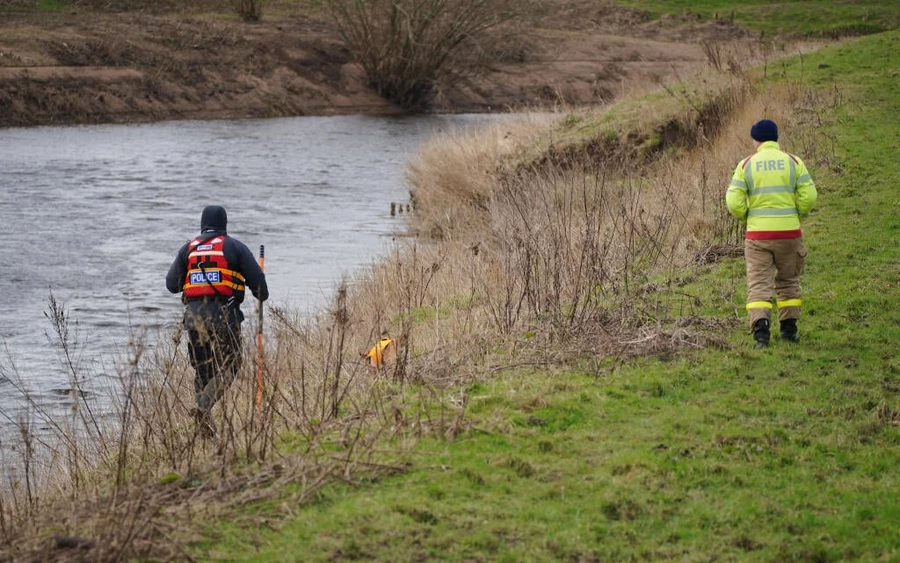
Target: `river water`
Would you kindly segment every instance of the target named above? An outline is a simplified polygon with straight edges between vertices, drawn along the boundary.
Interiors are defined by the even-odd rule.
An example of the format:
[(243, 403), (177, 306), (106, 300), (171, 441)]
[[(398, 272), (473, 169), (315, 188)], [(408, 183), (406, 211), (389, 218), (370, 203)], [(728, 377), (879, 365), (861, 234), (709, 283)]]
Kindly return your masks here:
[[(344, 116), (252, 120), (37, 128), (0, 130), (0, 295), (5, 301), (0, 318), (0, 427), (27, 416), (29, 408), (22, 396), (22, 386), (45, 412), (70, 406), (70, 377), (59, 357), (52, 326), (46, 317), (51, 293), (68, 314), (74, 364), (91, 379), (109, 378), (131, 335), (145, 329), (151, 335), (179, 322), (182, 308), (179, 297), (166, 291), (164, 276), (179, 246), (198, 232), (201, 210), (207, 204), (221, 204), (228, 212), (229, 232), (257, 253), (260, 243), (266, 246), (266, 273), (273, 304), (312, 310), (328, 302), (336, 281), (388, 250), (391, 234), (405, 229), (402, 217), (390, 217), (390, 202), (409, 201), (404, 175), (407, 162), (423, 140), (438, 131), (481, 122), (489, 116), (436, 116), (396, 118)], [(244, 312), (251, 318), (256, 303), (249, 295)]]

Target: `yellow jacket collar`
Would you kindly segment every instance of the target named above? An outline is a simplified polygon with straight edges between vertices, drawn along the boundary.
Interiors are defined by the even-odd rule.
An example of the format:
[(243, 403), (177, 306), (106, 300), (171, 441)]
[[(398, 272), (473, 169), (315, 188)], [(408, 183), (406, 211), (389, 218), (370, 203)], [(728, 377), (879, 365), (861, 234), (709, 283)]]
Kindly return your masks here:
[(757, 153), (764, 150), (780, 150), (780, 147), (777, 141), (767, 141), (762, 143), (761, 143), (757, 149)]

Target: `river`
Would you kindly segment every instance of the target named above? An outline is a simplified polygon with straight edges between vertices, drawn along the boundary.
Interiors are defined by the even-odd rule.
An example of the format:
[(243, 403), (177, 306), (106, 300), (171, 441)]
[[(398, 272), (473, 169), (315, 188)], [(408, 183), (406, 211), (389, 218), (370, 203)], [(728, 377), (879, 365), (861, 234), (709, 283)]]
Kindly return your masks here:
[[(187, 121), (150, 124), (0, 129), (0, 294), (6, 301), (0, 317), (0, 426), (28, 416), (30, 407), (22, 398), (23, 386), (44, 412), (69, 408), (71, 384), (47, 314), (51, 294), (69, 315), (72, 360), (80, 374), (87, 374), (86, 389), (110, 379), (132, 333), (158, 333), (180, 320), (180, 298), (166, 291), (164, 277), (178, 247), (198, 232), (201, 209), (211, 203), (227, 208), (229, 233), (247, 244), (254, 253), (265, 243), (267, 278), (273, 304), (311, 311), (327, 302), (337, 281), (389, 249), (391, 234), (404, 230), (403, 216), (391, 217), (389, 203), (409, 201), (404, 169), (422, 141), (437, 131), (477, 123), (491, 117), (462, 115), (393, 118), (352, 116), (223, 121)], [(254, 300), (250, 297), (244, 312), (252, 314)]]

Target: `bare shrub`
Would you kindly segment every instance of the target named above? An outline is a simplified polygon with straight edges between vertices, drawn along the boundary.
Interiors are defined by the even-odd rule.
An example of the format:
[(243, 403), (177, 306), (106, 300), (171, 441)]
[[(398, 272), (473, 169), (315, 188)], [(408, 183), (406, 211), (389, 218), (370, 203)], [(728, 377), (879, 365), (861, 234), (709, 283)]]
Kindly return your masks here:
[(514, 3), (509, 0), (325, 0), (327, 5), (347, 46), (360, 62), (371, 85), (384, 97), (406, 108), (417, 109), (426, 104), (434, 94), (437, 81), (461, 75), (472, 65), (465, 58), (479, 48), (479, 41), (485, 40), (485, 33), (511, 17)]
[(249, 22), (257, 22), (261, 20), (262, 16), (262, 0), (237, 0), (237, 5), (236, 5), (238, 13), (243, 20)]

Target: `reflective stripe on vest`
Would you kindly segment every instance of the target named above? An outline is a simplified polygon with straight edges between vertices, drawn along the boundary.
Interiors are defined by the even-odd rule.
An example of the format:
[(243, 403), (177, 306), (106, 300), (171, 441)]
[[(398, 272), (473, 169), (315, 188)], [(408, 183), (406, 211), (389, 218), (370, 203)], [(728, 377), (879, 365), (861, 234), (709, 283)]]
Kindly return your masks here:
[(236, 295), (242, 296), (245, 289), (244, 278), (239, 272), (232, 270), (224, 256), (223, 250), (225, 239), (225, 235), (219, 235), (212, 238), (206, 237), (197, 237), (189, 243), (188, 268), (183, 289), (186, 298), (191, 298), (215, 296), (228, 297)]
[(789, 186), (772, 186), (754, 190), (752, 195), (757, 195), (775, 193), (792, 193), (795, 191), (793, 187)]
[(788, 186), (791, 192), (795, 192), (797, 184), (796, 163), (794, 159), (791, 155), (787, 155), (789, 156), (788, 163), (789, 161), (789, 173), (790, 173)]
[(749, 216), (775, 216), (798, 215), (798, 210), (794, 207), (789, 208), (784, 208), (780, 209), (770, 208), (762, 208), (750, 209), (748, 213)]
[(748, 191), (748, 196), (753, 194), (753, 190), (754, 184), (751, 163), (752, 157), (745, 160), (744, 165), (744, 171), (746, 180), (746, 184)]
[(742, 191), (746, 191), (747, 187), (747, 183), (741, 180), (733, 178), (728, 186), (733, 187), (740, 189)]

